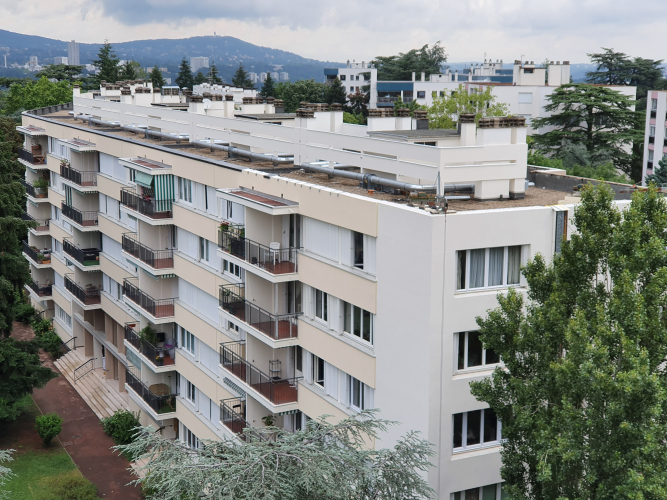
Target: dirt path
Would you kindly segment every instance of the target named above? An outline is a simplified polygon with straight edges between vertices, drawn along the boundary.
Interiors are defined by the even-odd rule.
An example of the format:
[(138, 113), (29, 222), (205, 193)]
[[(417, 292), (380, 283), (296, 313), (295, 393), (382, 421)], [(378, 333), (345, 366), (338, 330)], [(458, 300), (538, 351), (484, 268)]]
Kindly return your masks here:
[[(64, 420), (62, 430), (58, 437), (83, 475), (97, 486), (99, 494), (102, 498), (116, 500), (139, 500), (143, 498), (139, 488), (126, 485), (134, 478), (128, 470), (129, 462), (123, 457), (116, 454), (110, 449), (114, 444), (112, 439), (104, 433), (98, 418), (63, 375), (51, 380), (44, 388), (33, 390), (33, 398), (43, 413), (57, 412)], [(27, 341), (33, 333), (31, 329), (15, 322), (12, 335)], [(44, 365), (58, 372), (49, 355), (42, 352), (40, 356)]]

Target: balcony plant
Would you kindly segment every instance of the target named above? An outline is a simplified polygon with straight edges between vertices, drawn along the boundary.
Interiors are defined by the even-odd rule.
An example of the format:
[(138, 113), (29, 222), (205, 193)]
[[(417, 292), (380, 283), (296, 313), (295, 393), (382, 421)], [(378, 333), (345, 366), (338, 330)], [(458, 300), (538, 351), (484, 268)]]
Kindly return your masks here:
[(158, 341), (157, 332), (148, 325), (139, 331), (139, 336), (141, 340), (154, 346), (157, 344)]
[(47, 197), (48, 193), (49, 181), (43, 178), (40, 178), (34, 181), (33, 186), (37, 190), (36, 197), (39, 198), (43, 198)]

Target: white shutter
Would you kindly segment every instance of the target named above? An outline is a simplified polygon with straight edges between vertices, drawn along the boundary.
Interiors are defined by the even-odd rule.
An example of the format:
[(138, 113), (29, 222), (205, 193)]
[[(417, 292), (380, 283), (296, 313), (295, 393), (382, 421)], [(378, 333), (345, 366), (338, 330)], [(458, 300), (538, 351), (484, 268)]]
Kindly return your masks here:
[[(522, 245), (521, 250), (521, 265), (524, 266), (528, 261), (530, 257), (529, 252), (530, 254), (530, 246), (528, 245)], [(523, 286), (527, 286), (527, 281), (523, 273), (521, 273), (520, 278), (520, 285)]]
[(211, 404), (211, 422), (217, 427), (221, 419), (220, 418), (220, 409), (219, 405), (212, 401)]
[(365, 384), (364, 385), (364, 408), (362, 409), (374, 409), (374, 389)]
[(338, 369), (325, 361), (324, 364), (325, 369), (324, 380), (324, 384), (325, 393), (329, 396), (333, 397), (334, 399), (338, 399), (338, 377), (339, 379)]
[(218, 199), (216, 195), (216, 190), (214, 187), (206, 186), (207, 199), (208, 203), (208, 207), (207, 211), (208, 213), (217, 217), (218, 215)]
[(308, 351), (302, 348), (302, 356), (303, 372), (304, 378), (309, 384), (313, 384), (312, 375), (312, 354)]
[(340, 263), (344, 265), (352, 267), (353, 265), (353, 252), (354, 254), (353, 244), (352, 231), (348, 229), (343, 228), (339, 228), (341, 253)]
[(209, 265), (218, 271), (222, 269), (222, 260), (217, 251), (217, 244), (207, 240), (209, 257)]
[(214, 297), (203, 291), (197, 288), (198, 296), (198, 311), (207, 318), (211, 320), (217, 324), (219, 321), (219, 315), (218, 310), (219, 302), (218, 298)]
[(177, 233), (178, 251), (185, 254), (194, 259), (199, 260), (199, 237), (196, 235), (185, 230), (180, 227), (177, 227)]
[(364, 237), (364, 271), (370, 274), (376, 275), (376, 238), (368, 235), (364, 234), (363, 239)]
[(338, 227), (328, 223), (307, 217), (303, 218), (304, 223), (303, 227), (304, 231), (304, 247), (306, 250), (332, 260), (338, 262)]
[(329, 294), (328, 297), (328, 304), (329, 326), (330, 329), (339, 333), (340, 333), (340, 327), (341, 323), (340, 319), (341, 313), (341, 304), (340, 299)]
[(102, 213), (106, 214), (107, 210), (107, 206), (106, 201), (107, 196), (106, 195), (102, 193), (98, 193), (99, 199), (98, 203), (99, 211)]
[(110, 290), (109, 276), (103, 273), (103, 290), (108, 293), (110, 293), (111, 288)]
[(107, 209), (107, 215), (115, 220), (119, 220), (119, 201), (109, 196), (106, 197)]
[(99, 154), (99, 159), (100, 173), (122, 180), (126, 180), (122, 177), (118, 177), (118, 172), (115, 167), (119, 165), (118, 160), (119, 159), (115, 157), (101, 152)]
[(282, 215), (282, 229), (281, 248), (288, 248), (289, 244), (289, 239), (290, 219), (290, 215)]
[(314, 315), (313, 299), (314, 289), (308, 285), (304, 284), (302, 286), (302, 307), (304, 315), (308, 318), (313, 319)]
[(345, 373), (341, 372), (341, 383), (343, 383), (343, 387), (341, 389), (340, 402), (349, 408), (350, 404), (350, 376)]
[(102, 234), (102, 246), (104, 253), (111, 257), (121, 265), (125, 267), (126, 260), (122, 252), (122, 245), (115, 240), (111, 238), (104, 234)]
[(194, 198), (193, 203), (196, 209), (203, 211), (206, 211), (206, 187), (204, 184), (193, 182), (194, 186), (193, 185), (194, 191)]
[(181, 278), (178, 278), (178, 294), (179, 300), (183, 302), (187, 305), (195, 310), (198, 310), (198, 300), (197, 302), (198, 294), (198, 288)]

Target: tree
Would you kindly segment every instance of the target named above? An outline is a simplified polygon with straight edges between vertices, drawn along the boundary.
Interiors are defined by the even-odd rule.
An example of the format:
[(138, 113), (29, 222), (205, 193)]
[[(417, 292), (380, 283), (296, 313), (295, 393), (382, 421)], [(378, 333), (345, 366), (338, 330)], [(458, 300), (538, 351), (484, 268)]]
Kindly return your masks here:
[(275, 86), (275, 82), (271, 76), (270, 72), (267, 72), (267, 76), (263, 84), (262, 88), (260, 92), (260, 96), (264, 98), (269, 97), (275, 97), (276, 91)]
[(373, 412), (366, 411), (332, 425), (323, 419), (309, 421), (306, 427), (291, 434), (275, 427), (249, 428), (243, 430), (249, 441), (240, 444), (235, 438), (218, 441), (205, 441), (199, 450), (189, 449), (180, 442), (163, 438), (150, 427), (141, 428), (133, 443), (115, 448), (145, 463), (140, 469), (146, 476), (135, 481), (156, 494), (147, 495), (147, 500), (175, 500), (185, 498), (232, 499), (286, 499), (303, 500), (316, 498), (320, 500), (348, 499), (352, 500), (426, 498), (434, 493), (422, 475), (432, 466), (428, 461), (433, 452), (430, 444), (411, 431), (391, 449), (371, 450), (366, 444), (393, 423), (375, 418)]
[(222, 79), (218, 76), (219, 72), (216, 67), (214, 63), (211, 63), (211, 65), (209, 69), (209, 71), (206, 77), (206, 81), (210, 84), (221, 84), (223, 83)]
[(663, 367), (667, 351), (667, 300), (664, 291), (667, 286), (667, 205), (654, 188), (634, 194), (630, 205), (622, 213), (613, 205), (613, 192), (605, 185), (594, 188), (589, 185), (582, 190), (580, 203), (575, 208), (573, 223), (576, 229), (550, 264), (539, 254), (522, 269), (529, 288), (526, 298), (514, 289), (498, 296), (500, 307), (477, 320), (483, 345), (500, 356), (504, 364), (488, 378), (470, 384), (473, 396), (488, 404), (502, 422), (501, 475), (511, 499), (610, 499), (665, 498), (667, 448), (663, 445), (667, 437), (667, 379)]
[(60, 65), (53, 65), (47, 66), (43, 69), (35, 73), (35, 77), (39, 79), (46, 77), (47, 79), (66, 80), (73, 83), (79, 79), (79, 75), (82, 73), (84, 66), (70, 65), (58, 64)]
[(179, 72), (175, 80), (176, 83), (181, 89), (186, 88), (192, 90), (193, 85), (194, 81), (190, 65), (184, 56), (179, 67)]
[(0, 450), (0, 500), (8, 500), (10, 492), (5, 490), (4, 486), (15, 474), (11, 470), (11, 469), (2, 465), (4, 463), (13, 461), (12, 454), (16, 451), (12, 449), (7, 450)]
[(36, 418), (36, 429), (40, 437), (42, 438), (44, 446), (48, 446), (53, 438), (54, 438), (61, 432), (63, 419), (56, 413), (49, 413), (47, 414), (41, 415)]
[(19, 401), (26, 395), (31, 393), (34, 388), (40, 388), (57, 375), (49, 368), (41, 366), (39, 356), (39, 346), (35, 341), (25, 342), (18, 341), (12, 338), (0, 338), (0, 421), (16, 419), (20, 414), (20, 408)]
[(243, 88), (254, 88), (253, 84), (244, 68), (243, 63), (240, 63), (232, 79), (232, 85), (236, 87)]
[(145, 72), (137, 61), (133, 61), (127, 60), (121, 67), (120, 65), (119, 78), (121, 80), (136, 80), (146, 76)]
[(165, 86), (166, 82), (161, 71), (156, 64), (152, 69), (150, 73), (150, 78), (153, 88), (161, 88)]
[(12, 84), (5, 99), (3, 113), (9, 115), (23, 111), (59, 104), (72, 101), (72, 84), (66, 80), (55, 82), (51, 82), (44, 76), (37, 81), (28, 81), (22, 85), (17, 83)]
[(631, 108), (634, 104), (633, 100), (619, 92), (606, 87), (583, 84), (568, 84), (558, 88), (546, 99), (550, 102), (543, 109), (552, 116), (534, 119), (532, 123), (532, 128), (555, 127), (550, 132), (534, 136), (535, 142), (540, 149), (552, 152), (558, 157), (562, 146), (567, 143), (583, 144), (588, 152), (592, 162), (596, 163), (598, 158), (612, 159), (616, 167), (629, 174), (631, 157), (625, 150), (635, 140), (642, 140), (634, 128), (635, 122), (635, 113)]
[(496, 116), (507, 116), (510, 114), (507, 104), (496, 102), (496, 97), (492, 92), (492, 88), (488, 87), (483, 92), (475, 91), (476, 89), (469, 93), (463, 85), (459, 85), (458, 90), (454, 91), (449, 95), (445, 94), (438, 97), (434, 95), (432, 106), (428, 107), (429, 127), (434, 128), (452, 129), (456, 127), (458, 116), (465, 113), (470, 113), (475, 114), (476, 123), (481, 117)]
[(102, 81), (110, 82), (114, 83), (119, 80), (119, 60), (114, 51), (111, 44), (105, 39), (104, 43), (100, 48), (98, 54), (98, 59), (94, 60), (93, 63), (97, 70), (94, 80), (97, 85)]
[(206, 77), (200, 70), (194, 77), (193, 81), (193, 85), (199, 85), (207, 81)]
[(661, 159), (658, 163), (658, 167), (654, 169), (653, 174), (647, 175), (645, 179), (646, 184), (653, 182), (659, 187), (667, 185), (667, 160)]
[(346, 106), (347, 104), (347, 93), (345, 87), (337, 77), (331, 83), (327, 85), (324, 98), (326, 102), (330, 105), (336, 103)]
[(368, 106), (370, 98), (369, 94), (365, 92), (360, 91), (356, 91), (356, 92), (347, 96), (349, 102), (347, 107), (349, 108), (352, 114), (361, 115), (365, 117), (368, 115)]
[(613, 48), (606, 48), (602, 47), (603, 52), (599, 53), (591, 53), (587, 54), (593, 63), (597, 65), (596, 71), (587, 72), (586, 76), (589, 83), (612, 85), (626, 85), (630, 78), (630, 59), (625, 53), (619, 52), (614, 52)]
[(440, 40), (429, 48), (428, 44), (419, 49), (413, 49), (406, 53), (401, 53), (391, 56), (377, 56), (373, 62), (377, 70), (377, 76), (378, 80), (412, 80), (412, 72), (419, 73), (424, 72), (427, 78), (430, 74), (437, 74), (441, 73), (443, 69), (443, 65), (447, 60), (447, 54), (444, 47), (440, 46)]
[(285, 107), (285, 111), (291, 113), (296, 111), (300, 106), (300, 102), (306, 102), (319, 103), (324, 101), (324, 95), (326, 88), (326, 84), (317, 82), (313, 79), (308, 80), (298, 80), (294, 82), (281, 82), (276, 85), (276, 98), (284, 100)]

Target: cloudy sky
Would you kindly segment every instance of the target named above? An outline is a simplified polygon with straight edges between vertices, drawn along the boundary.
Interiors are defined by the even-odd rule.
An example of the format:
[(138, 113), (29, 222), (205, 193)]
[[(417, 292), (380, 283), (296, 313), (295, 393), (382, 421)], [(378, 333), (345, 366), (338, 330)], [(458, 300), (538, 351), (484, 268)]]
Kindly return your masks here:
[(440, 40), (447, 50), (450, 61), (482, 60), (484, 56), (512, 61), (522, 55), (529, 60), (569, 60), (573, 63), (589, 61), (585, 54), (602, 46), (649, 58), (663, 58), (664, 24), (667, 19), (667, 2), (660, 0), (631, 1), (627, 0), (386, 0), (256, 0), (230, 1), (200, 0), (196, 2), (178, 0), (0, 0), (0, 28), (23, 33), (84, 42), (101, 42), (106, 37), (112, 42), (157, 38), (180, 38), (217, 33), (236, 37), (255, 44), (291, 51), (303, 56), (324, 60), (344, 61), (348, 59), (368, 60), (377, 55), (389, 55)]

